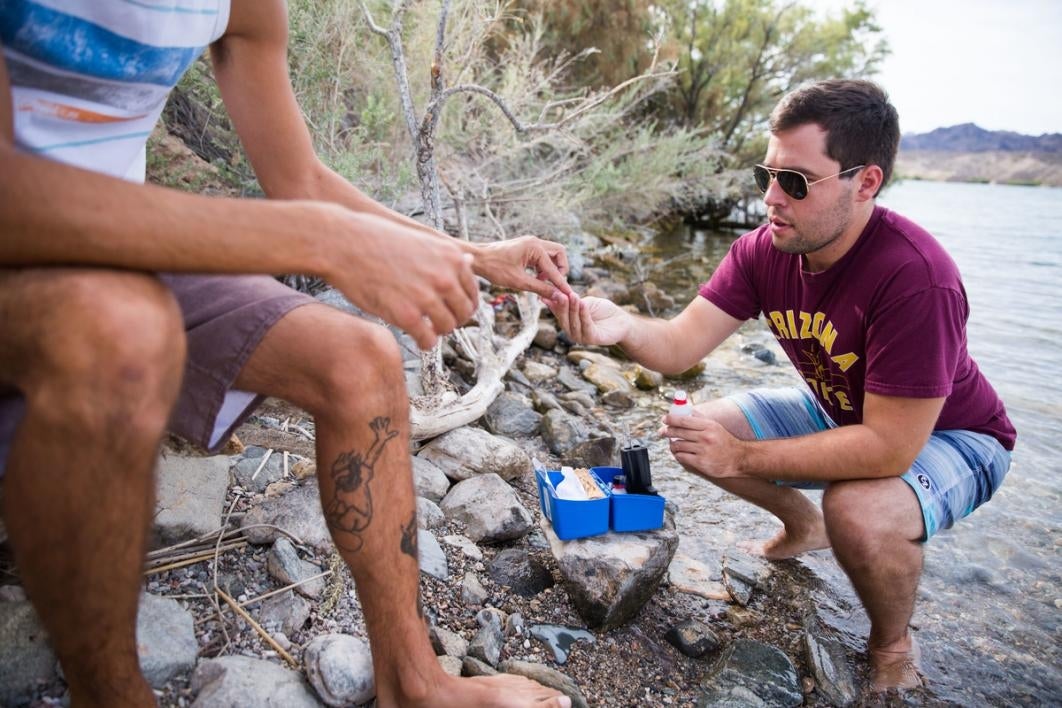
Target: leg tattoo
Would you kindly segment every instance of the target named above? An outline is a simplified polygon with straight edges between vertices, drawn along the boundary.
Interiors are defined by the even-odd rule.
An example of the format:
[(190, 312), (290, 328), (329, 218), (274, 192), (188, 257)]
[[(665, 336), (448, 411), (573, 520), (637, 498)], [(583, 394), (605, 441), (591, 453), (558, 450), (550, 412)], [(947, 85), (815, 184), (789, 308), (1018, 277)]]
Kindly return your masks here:
[(361, 549), (363, 542), (360, 534), (371, 524), (373, 513), (372, 497), (369, 484), (374, 474), (374, 467), (380, 456), (385, 445), (400, 433), (389, 430), (390, 418), (377, 417), (369, 425), (376, 437), (364, 456), (356, 451), (340, 454), (330, 470), (334, 483), (334, 495), (325, 513), (327, 523), (334, 531), (337, 544), (347, 551), (355, 552)]
[(417, 560), (419, 559), (418, 546), (418, 533), (416, 512), (415, 511), (408, 524), (402, 527), (401, 551), (406, 554)]

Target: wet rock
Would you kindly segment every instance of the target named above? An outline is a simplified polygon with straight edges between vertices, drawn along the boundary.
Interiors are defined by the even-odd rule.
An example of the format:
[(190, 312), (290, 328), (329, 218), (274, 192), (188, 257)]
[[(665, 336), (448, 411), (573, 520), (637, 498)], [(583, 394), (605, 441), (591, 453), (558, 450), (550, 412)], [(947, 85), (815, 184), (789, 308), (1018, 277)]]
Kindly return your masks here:
[(20, 701), (29, 698), (38, 684), (52, 681), (56, 675), (57, 661), (43, 627), (40, 623), (36, 613), (28, 601), (13, 600), (0, 603), (0, 705), (18, 705)]
[(258, 493), (264, 492), (267, 486), (284, 479), (283, 456), (281, 451), (274, 451), (258, 446), (252, 445), (245, 448), (244, 452), (239, 460), (232, 468), (232, 473), (235, 483), (246, 490)]
[(321, 508), (316, 479), (308, 481), (289, 493), (279, 497), (269, 498), (254, 506), (247, 512), (240, 525), (249, 541), (254, 544), (270, 544), (284, 534), (267, 526), (254, 526), (258, 524), (268, 524), (282, 528), (294, 535), (303, 543), (323, 553), (331, 552), (333, 545)]
[(444, 551), (436, 538), (430, 531), (423, 529), (418, 529), (418, 558), (421, 572), (443, 581), (449, 578), (448, 562)]
[(684, 371), (673, 375), (667, 375), (665, 378), (679, 380), (688, 380), (698, 377), (704, 370), (706, 366), (705, 362), (702, 360)]
[(561, 410), (562, 406), (554, 395), (546, 391), (540, 390), (536, 390), (531, 393), (532, 404), (537, 412), (544, 414), (551, 410)]
[(663, 385), (664, 381), (664, 376), (660, 373), (638, 365), (635, 371), (635, 385), (638, 389), (645, 390), (653, 390)]
[(488, 599), (489, 595), (477, 576), (473, 573), (466, 573), (462, 580), (461, 593), (462, 600), (466, 605), (481, 606)]
[(308, 683), (303, 679), (302, 674), (269, 661), (243, 656), (225, 656), (200, 662), (192, 676), (190, 688), (192, 693), (197, 696), (191, 708), (241, 708), (245, 706), (261, 706), (267, 708), (320, 708), (320, 704)]
[(742, 607), (746, 607), (749, 604), (753, 590), (753, 586), (742, 581), (724, 574), (723, 579), (723, 584), (732, 600)]
[(755, 342), (745, 344), (741, 347), (741, 351), (752, 356), (758, 360), (770, 365), (777, 364), (777, 358), (773, 351), (769, 349), (762, 344)]
[(543, 642), (553, 652), (555, 661), (561, 665), (565, 664), (574, 643), (578, 641), (585, 641), (592, 644), (596, 642), (594, 635), (587, 631), (582, 629), (557, 625), (544, 624), (531, 626), (529, 630), (531, 636)]
[(615, 390), (604, 394), (601, 399), (604, 404), (614, 408), (626, 410), (634, 407), (635, 401), (629, 392), (621, 390)]
[(493, 434), (518, 437), (526, 437), (534, 434), (538, 431), (543, 416), (534, 410), (529, 399), (521, 395), (509, 392), (502, 392), (489, 407), (484, 418), (487, 427)]
[(803, 696), (795, 668), (787, 656), (777, 648), (751, 640), (737, 640), (725, 648), (701, 684), (702, 694), (697, 702), (697, 707), (718, 706), (799, 706), (803, 701)]
[(422, 529), (435, 529), (445, 524), (445, 515), (439, 506), (433, 501), (418, 496), (416, 500), (417, 516), (418, 527)]
[(458, 634), (442, 627), (436, 625), (431, 627), (429, 632), (432, 645), (437, 655), (445, 655), (460, 658), (464, 657), (468, 652), (469, 641)]
[[(551, 322), (539, 320), (538, 328), (533, 341), (534, 345), (546, 350), (551, 350), (557, 345), (558, 332), (556, 326)], [(525, 374), (527, 372), (525, 367)]]
[(766, 588), (766, 579), (771, 571), (765, 560), (748, 554), (730, 551), (724, 556), (722, 572), (724, 586), (734, 601), (743, 607), (748, 606), (754, 588)]
[(524, 537), (531, 528), (532, 517), (520, 501), (513, 489), (496, 474), (487, 473), (456, 484), (442, 501), (441, 508), (448, 517), (463, 522), (466, 526), (466, 535), (476, 543), (490, 543)]
[(665, 635), (665, 639), (687, 656), (694, 658), (698, 658), (709, 652), (719, 649), (720, 643), (718, 638), (705, 623), (692, 619), (688, 619), (672, 627)]
[(705, 563), (677, 551), (668, 569), (668, 582), (677, 590), (684, 593), (701, 596), (708, 599), (727, 600), (731, 597), (723, 585), (719, 580), (718, 571), (715, 572)]
[(459, 481), (466, 480), (479, 475), (494, 474), (507, 481), (531, 472), (530, 458), (521, 448), (511, 441), (494, 436), (480, 429), (464, 427), (449, 432), (432, 441), (418, 454), (436, 465), (451, 479)]
[(674, 308), (676, 303), (672, 297), (661, 290), (655, 283), (649, 281), (632, 286), (629, 290), (631, 302), (637, 307), (638, 311), (658, 317), (663, 313)]
[(564, 582), (564, 586), (577, 610), (590, 627), (617, 627), (635, 615), (654, 592), (666, 571), (678, 545), (678, 538), (672, 518), (666, 514), (664, 527), (656, 531), (618, 534), (613, 533), (565, 542), (558, 539), (546, 520), (541, 522)]
[(308, 561), (301, 559), (292, 543), (284, 536), (275, 541), (267, 556), (266, 568), (270, 575), (284, 585), (296, 583), (302, 583), (294, 588), (296, 592), (308, 598), (313, 599), (319, 598), (325, 587), (325, 578), (319, 578), (305, 582), (309, 578), (318, 575), (322, 572), (320, 567)]
[(497, 554), (489, 566), (489, 574), (496, 583), (507, 587), (521, 597), (531, 597), (554, 585), (554, 580), (548, 568), (539, 561), (528, 556), (525, 550), (518, 549), (506, 549)]
[(324, 703), (330, 706), (345, 706), (367, 702), (375, 696), (375, 690), (371, 652), (368, 643), (361, 639), (343, 634), (327, 634), (316, 637), (308, 644), (303, 655), (303, 662), (308, 680)]
[(533, 680), (543, 685), (557, 690), (568, 696), (572, 702), (572, 708), (588, 708), (588, 703), (575, 682), (563, 673), (544, 665), (532, 662), (513, 660), (508, 660), (499, 665), (500, 670), (507, 673), (523, 676)]
[(428, 499), (437, 504), (446, 494), (450, 486), (450, 481), (442, 470), (425, 457), (412, 456), (412, 468), (414, 485), (417, 496)]
[(463, 658), (454, 656), (443, 655), (437, 656), (437, 660), (444, 672), (449, 675), (457, 677), (461, 676), (463, 667)]
[(459, 534), (450, 535), (444, 536), (442, 541), (447, 544), (459, 548), (464, 556), (478, 561), (483, 559), (483, 554), (481, 549), (467, 537)]
[(580, 391), (592, 396), (597, 393), (597, 388), (591, 383), (587, 381), (570, 369), (565, 367), (560, 369), (556, 379), (561, 385), (569, 391)]
[(265, 627), (273, 627), (288, 636), (292, 636), (303, 627), (310, 616), (311, 608), (310, 603), (292, 590), (287, 591), (263, 600), (257, 620)]
[(165, 546), (194, 538), (214, 531), (221, 526), (224, 503), (230, 480), (229, 469), (231, 462), (227, 456), (199, 457), (192, 458), (169, 455), (160, 458), (157, 468), (157, 491), (151, 543), (154, 548)]
[(843, 643), (825, 634), (817, 622), (813, 622), (804, 632), (804, 645), (808, 664), (816, 682), (816, 688), (831, 704), (841, 706), (853, 705), (859, 697), (856, 681)]
[(199, 646), (194, 632), (193, 617), (176, 600), (145, 594), (140, 597), (136, 629), (137, 649), (141, 670), (147, 680), (153, 687), (160, 688), (175, 675), (195, 668)]
[(471, 656), (465, 656), (462, 662), (462, 675), (467, 677), (482, 676), (490, 676), (498, 674), (498, 670), (481, 660)]

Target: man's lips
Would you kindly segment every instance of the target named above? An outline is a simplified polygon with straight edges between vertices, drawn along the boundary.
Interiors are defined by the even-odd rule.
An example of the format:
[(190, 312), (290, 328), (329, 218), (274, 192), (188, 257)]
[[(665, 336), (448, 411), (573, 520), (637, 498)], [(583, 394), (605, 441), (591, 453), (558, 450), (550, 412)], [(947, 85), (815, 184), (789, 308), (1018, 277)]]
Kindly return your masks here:
[(777, 230), (791, 226), (789, 223), (777, 217), (771, 216), (773, 217), (769, 217), (769, 222), (772, 227)]

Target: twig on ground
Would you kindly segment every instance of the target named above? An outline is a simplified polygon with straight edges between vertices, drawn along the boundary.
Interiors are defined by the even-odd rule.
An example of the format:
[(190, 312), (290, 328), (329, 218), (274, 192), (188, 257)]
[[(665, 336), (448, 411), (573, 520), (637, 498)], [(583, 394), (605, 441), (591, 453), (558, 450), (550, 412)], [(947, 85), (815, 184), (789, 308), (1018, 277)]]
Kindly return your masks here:
[(272, 448), (268, 449), (259, 465), (251, 477), (251, 481), (254, 481), (266, 464), (274, 451)]
[(294, 658), (275, 641), (269, 633), (264, 630), (241, 606), (226, 593), (218, 587), (217, 591), (218, 595), (236, 611), (269, 645), (287, 662), (294, 668), (298, 668), (298, 665)]

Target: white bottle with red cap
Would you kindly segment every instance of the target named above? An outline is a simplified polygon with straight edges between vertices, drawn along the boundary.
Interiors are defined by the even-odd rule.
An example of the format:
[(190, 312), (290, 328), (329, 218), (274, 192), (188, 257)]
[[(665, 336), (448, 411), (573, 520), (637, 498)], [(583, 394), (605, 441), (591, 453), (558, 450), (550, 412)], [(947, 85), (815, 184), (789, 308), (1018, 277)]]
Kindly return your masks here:
[(668, 413), (673, 416), (688, 416), (693, 414), (692, 406), (689, 402), (686, 391), (679, 389), (674, 391), (673, 400)]

